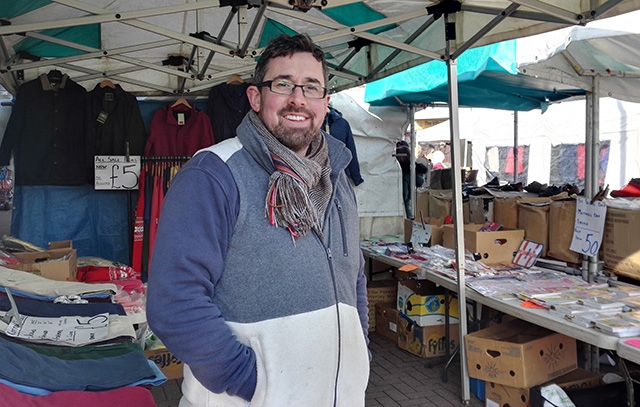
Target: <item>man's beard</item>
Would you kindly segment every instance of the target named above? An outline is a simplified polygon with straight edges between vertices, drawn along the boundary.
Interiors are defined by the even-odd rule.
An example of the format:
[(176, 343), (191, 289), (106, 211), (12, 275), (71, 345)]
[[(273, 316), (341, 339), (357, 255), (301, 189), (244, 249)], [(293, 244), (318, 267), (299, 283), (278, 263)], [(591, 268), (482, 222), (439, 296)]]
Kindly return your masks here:
[[(318, 129), (315, 129), (315, 117), (311, 112), (305, 111), (305, 114), (310, 118), (310, 125), (306, 128), (292, 128), (286, 127), (279, 121), (277, 125), (268, 129), (277, 140), (292, 151), (299, 151), (308, 147), (318, 134)], [(299, 112), (289, 109), (279, 113), (279, 117), (281, 117), (285, 114), (290, 113), (294, 114)]]

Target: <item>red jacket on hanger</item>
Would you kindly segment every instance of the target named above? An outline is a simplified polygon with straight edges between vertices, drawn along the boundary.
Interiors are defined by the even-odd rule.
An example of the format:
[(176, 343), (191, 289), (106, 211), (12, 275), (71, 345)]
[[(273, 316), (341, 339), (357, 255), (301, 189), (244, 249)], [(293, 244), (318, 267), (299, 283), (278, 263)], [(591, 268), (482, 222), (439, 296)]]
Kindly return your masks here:
[(145, 146), (144, 156), (191, 156), (197, 151), (215, 143), (210, 121), (206, 113), (197, 109), (194, 105), (176, 104), (163, 107), (155, 113), (150, 125), (150, 134)]

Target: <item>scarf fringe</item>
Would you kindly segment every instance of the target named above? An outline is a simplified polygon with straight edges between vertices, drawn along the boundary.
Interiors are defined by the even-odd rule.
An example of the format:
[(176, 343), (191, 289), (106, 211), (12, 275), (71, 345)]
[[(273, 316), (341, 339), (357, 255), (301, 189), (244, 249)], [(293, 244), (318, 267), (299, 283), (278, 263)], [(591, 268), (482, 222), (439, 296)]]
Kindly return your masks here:
[(266, 211), (266, 215), (271, 225), (288, 228), (295, 239), (304, 235), (312, 229), (320, 230), (319, 215), (312, 204), (309, 196), (300, 185), (301, 181), (280, 172), (274, 172), (270, 178), (270, 186), (267, 194)]
[(265, 203), (265, 214), (271, 225), (285, 228), (290, 232), (295, 246), (295, 240), (314, 229), (322, 239), (322, 225), (325, 212), (328, 206), (332, 191), (331, 170), (328, 153), (328, 147), (321, 131), (310, 144), (308, 154), (304, 157), (300, 157), (282, 144), (276, 137), (269, 132), (254, 111), (250, 111), (248, 115), (250, 121), (254, 126), (258, 135), (265, 144), (271, 156), (275, 171), (271, 173)]

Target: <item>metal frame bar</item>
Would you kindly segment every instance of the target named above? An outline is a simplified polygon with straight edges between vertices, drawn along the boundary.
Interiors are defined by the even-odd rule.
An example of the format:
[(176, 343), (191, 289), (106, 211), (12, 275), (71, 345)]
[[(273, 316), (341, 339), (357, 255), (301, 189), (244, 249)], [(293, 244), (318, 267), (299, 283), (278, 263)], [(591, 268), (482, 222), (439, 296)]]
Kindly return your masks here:
[[(59, 66), (96, 58), (108, 58), (138, 67), (114, 70), (102, 76), (148, 69), (175, 76), (179, 79), (177, 92), (184, 91), (188, 79), (202, 81), (191, 89), (203, 89), (236, 73), (234, 68), (216, 68), (211, 66), (218, 52), (228, 59), (259, 55), (263, 48), (252, 49), (250, 44), (266, 18), (282, 16), (313, 25), (327, 31), (312, 37), (317, 44), (328, 43), (325, 51), (339, 54), (334, 64), (330, 66), (330, 78), (344, 78), (331, 88), (335, 91), (369, 82), (434, 59), (443, 60), (442, 51), (436, 52), (412, 45), (435, 21), (425, 7), (372, 22), (351, 26), (341, 24), (328, 17), (312, 12), (307, 13), (284, 0), (270, 1), (250, 0), (240, 6), (228, 6), (231, 10), (217, 37), (195, 37), (139, 19), (170, 14), (195, 12), (198, 27), (205, 25), (204, 10), (222, 8), (219, 0), (203, 0), (176, 5), (119, 12), (91, 5), (78, 0), (51, 0), (56, 4), (89, 14), (79, 17), (25, 24), (15, 24), (0, 27), (0, 35), (22, 34), (83, 50), (85, 55), (30, 62), (12, 62), (7, 52), (4, 57), (5, 71), (30, 69), (47, 66)], [(461, 11), (493, 15), (493, 19), (465, 42), (451, 51), (451, 58), (456, 59), (466, 50), (483, 41), (479, 40), (506, 19), (513, 18), (555, 23), (559, 26), (584, 23), (601, 17), (623, 0), (610, 0), (592, 10), (584, 10), (577, 14), (563, 8), (562, 4), (555, 5), (539, 0), (512, 0), (506, 9), (463, 4)], [(81, 45), (41, 36), (37, 31), (47, 29), (101, 23), (122, 23), (123, 24), (166, 38), (162, 41), (111, 50), (87, 48)], [(185, 72), (173, 69), (122, 54), (165, 46), (175, 46), (179, 42), (193, 47)], [(348, 49), (347, 41), (354, 38), (363, 40), (369, 44), (387, 48), (382, 62), (373, 59), (375, 66), (364, 66), (361, 72), (345, 69), (360, 54), (360, 50)], [(369, 31), (380, 27), (412, 21), (420, 27), (407, 34), (407, 38), (399, 41), (384, 35), (373, 35)], [(237, 41), (224, 41), (223, 37), (229, 30), (234, 14), (238, 30)], [(332, 0), (325, 8), (351, 3), (356, 0)], [(404, 62), (393, 62), (403, 52), (411, 54)], [(377, 48), (369, 46), (364, 52), (379, 54)], [(73, 63), (72, 67), (80, 72), (83, 68)], [(208, 50), (209, 54), (204, 59), (202, 50)], [(609, 75), (630, 76), (623, 73), (614, 73)], [(144, 84), (151, 89), (158, 87)], [(250, 7), (258, 10), (250, 13)], [(254, 65), (252, 59), (246, 64)]]

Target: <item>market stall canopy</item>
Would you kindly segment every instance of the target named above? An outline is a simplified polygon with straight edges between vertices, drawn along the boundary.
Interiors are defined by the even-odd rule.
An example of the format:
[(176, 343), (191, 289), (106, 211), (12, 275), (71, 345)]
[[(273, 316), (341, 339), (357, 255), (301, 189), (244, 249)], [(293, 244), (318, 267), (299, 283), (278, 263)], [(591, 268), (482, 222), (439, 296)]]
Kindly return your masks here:
[[(594, 77), (598, 77), (599, 95), (632, 102), (640, 102), (640, 56), (637, 51), (640, 47), (640, 28), (636, 21), (631, 24), (615, 25), (617, 31), (606, 30), (588, 27), (572, 27), (547, 36), (543, 48), (518, 65), (518, 72), (527, 76), (552, 81), (563, 86), (579, 88), (590, 92), (594, 90)], [(523, 46), (529, 43), (530, 39), (522, 39)], [(615, 20), (624, 20), (618, 16)]]
[[(585, 91), (580, 87), (558, 83), (519, 73), (517, 67), (517, 50), (520, 40), (507, 41), (467, 50), (457, 60), (459, 102), (460, 106), (499, 109), (514, 111), (528, 111), (534, 109), (546, 110), (549, 103), (584, 95)], [(370, 83), (366, 85), (365, 101), (374, 106), (423, 105), (440, 103), (447, 104), (449, 100), (447, 67), (444, 61), (432, 61), (427, 63)]]
[[(268, 40), (281, 33), (308, 33), (327, 55), (331, 77), (328, 87), (334, 92), (376, 80), (432, 60), (444, 59), (445, 32), (457, 51), (549, 31), (640, 9), (640, 0), (566, 0), (562, 2), (551, 0), (393, 0), (276, 0), (271, 2), (252, 0), (204, 0), (192, 2), (184, 0), (150, 0), (145, 2), (121, 0), (25, 0), (0, 3), (0, 83), (14, 94), (20, 84), (54, 68), (62, 70), (88, 89), (105, 78), (125, 84), (127, 90), (141, 95), (196, 94), (237, 75), (244, 80), (250, 80), (255, 62)], [(456, 25), (444, 24), (447, 15)]]

